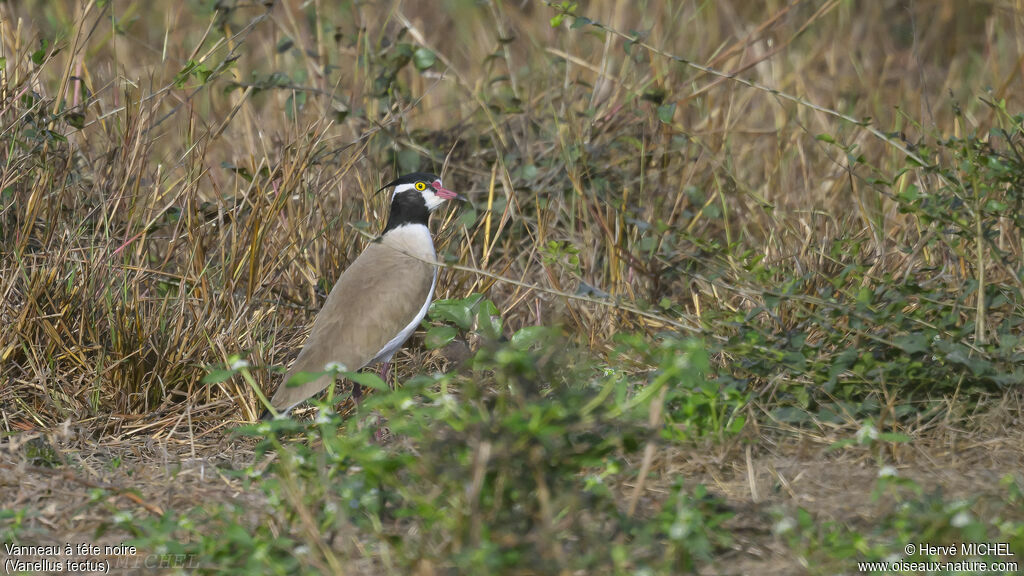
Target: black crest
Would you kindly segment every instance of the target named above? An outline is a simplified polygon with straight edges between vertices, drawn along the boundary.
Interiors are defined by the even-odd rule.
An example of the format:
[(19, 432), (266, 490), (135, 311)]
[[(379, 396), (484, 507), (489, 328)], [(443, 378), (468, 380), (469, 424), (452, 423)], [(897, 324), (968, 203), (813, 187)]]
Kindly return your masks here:
[(404, 184), (414, 184), (415, 182), (422, 181), (429, 185), (440, 178), (434, 174), (423, 172), (413, 172), (399, 177), (392, 181), (382, 186), (381, 190)]

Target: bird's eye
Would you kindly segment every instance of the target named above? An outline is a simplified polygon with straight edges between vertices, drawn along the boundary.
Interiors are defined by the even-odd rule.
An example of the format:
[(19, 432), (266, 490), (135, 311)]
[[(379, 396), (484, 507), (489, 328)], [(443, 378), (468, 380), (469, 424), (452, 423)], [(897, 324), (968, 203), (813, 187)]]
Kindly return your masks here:
[(426, 183), (422, 182), (416, 182), (414, 186), (417, 191), (424, 191), (427, 187)]

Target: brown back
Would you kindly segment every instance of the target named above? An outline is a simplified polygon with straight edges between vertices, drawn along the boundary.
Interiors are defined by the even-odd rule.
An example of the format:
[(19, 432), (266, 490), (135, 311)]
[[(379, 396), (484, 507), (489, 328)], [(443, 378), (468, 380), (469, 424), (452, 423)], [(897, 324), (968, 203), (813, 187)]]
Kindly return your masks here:
[(424, 261), (433, 262), (435, 257), (429, 231), (424, 226), (407, 226), (393, 230), (385, 237), (370, 244), (339, 278), (315, 320), (308, 340), (271, 401), (276, 410), (285, 410), (325, 389), (331, 382), (331, 377), (325, 376), (297, 387), (285, 386), (292, 375), (302, 372), (322, 372), (330, 361), (342, 364), (350, 371), (359, 370), (372, 361), (385, 345), (414, 320), (427, 299), (434, 281), (436, 267)]

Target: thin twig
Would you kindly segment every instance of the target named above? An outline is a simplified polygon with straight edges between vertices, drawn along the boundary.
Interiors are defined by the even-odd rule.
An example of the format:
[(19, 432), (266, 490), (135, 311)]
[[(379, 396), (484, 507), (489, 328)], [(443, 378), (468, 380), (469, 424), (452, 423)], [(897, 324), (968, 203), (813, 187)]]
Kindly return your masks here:
[[(871, 125), (870, 119), (857, 119), (851, 116), (815, 103), (803, 98), (792, 95), (762, 83), (744, 78), (735, 73), (726, 72), (707, 66), (660, 49), (634, 36), (628, 35), (598, 21), (584, 18), (588, 24), (643, 48), (653, 53), (713, 76), (734, 81), (742, 85), (772, 94), (777, 97), (859, 126), (866, 130), (871, 134), (907, 155), (911, 160), (925, 168), (933, 168), (931, 164), (911, 150), (903, 143)], [(566, 13), (562, 8), (547, 0), (545, 4), (561, 13), (580, 18), (581, 17)]]
[[(396, 248), (400, 253), (433, 266), (466, 272), (486, 277), (497, 281), (548, 294), (574, 300), (607, 307), (626, 312), (658, 322), (695, 334), (704, 334), (703, 329), (695, 324), (688, 324), (672, 318), (643, 310), (632, 304), (610, 299), (600, 299), (546, 287), (517, 280), (473, 267), (459, 264), (455, 264), (426, 259)], [(372, 241), (378, 239), (374, 235), (349, 225), (355, 232)]]

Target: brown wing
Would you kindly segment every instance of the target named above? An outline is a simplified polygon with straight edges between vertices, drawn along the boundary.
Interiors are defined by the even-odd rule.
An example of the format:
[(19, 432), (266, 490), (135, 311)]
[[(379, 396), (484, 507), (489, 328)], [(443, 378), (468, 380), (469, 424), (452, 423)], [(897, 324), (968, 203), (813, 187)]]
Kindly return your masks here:
[[(434, 267), (423, 260), (433, 260), (432, 244), (428, 254), (421, 248), (414, 250), (404, 242), (377, 242), (371, 243), (340, 277), (315, 320), (308, 340), (271, 401), (272, 405), (279, 411), (288, 409), (325, 389), (332, 381), (328, 375), (294, 388), (284, 385), (295, 374), (302, 372), (321, 372), (330, 361), (342, 364), (350, 371), (359, 370), (375, 358), (382, 348), (415, 318), (427, 299), (434, 279)], [(418, 253), (419, 259), (410, 255)]]

